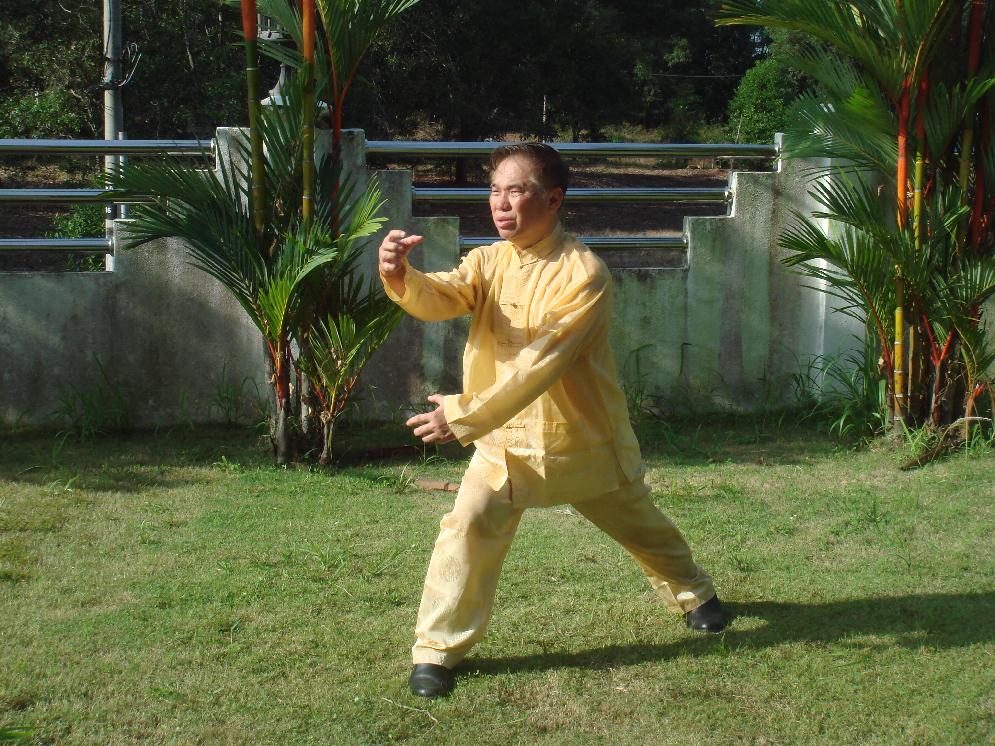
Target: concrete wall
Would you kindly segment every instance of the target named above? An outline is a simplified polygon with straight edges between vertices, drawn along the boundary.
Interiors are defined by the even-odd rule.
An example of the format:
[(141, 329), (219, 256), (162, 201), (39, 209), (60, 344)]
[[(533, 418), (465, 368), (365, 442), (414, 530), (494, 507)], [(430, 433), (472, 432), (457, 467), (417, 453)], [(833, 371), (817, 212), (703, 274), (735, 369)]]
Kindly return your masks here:
[[(127, 393), (132, 424), (148, 426), (223, 419), (219, 399), (238, 388), (251, 398), (257, 390), (265, 397), (267, 375), (260, 337), (241, 309), (212, 278), (186, 264), (184, 248), (168, 240), (131, 251), (117, 250), (112, 273), (0, 273), (0, 420), (7, 424), (48, 422), (66, 395), (100, 391), (105, 385), (98, 359), (111, 382)], [(799, 164), (785, 163), (774, 173), (735, 173), (730, 180), (735, 196), (730, 216), (687, 218), (690, 247), (683, 266), (616, 268), (616, 324), (612, 338), (625, 383), (673, 411), (745, 410), (792, 401), (791, 377), (814, 355), (830, 355), (851, 343), (852, 328), (841, 315), (830, 313), (825, 295), (803, 287), (803, 280), (782, 266), (776, 238), (792, 218), (792, 210), (811, 211)], [(458, 391), (465, 321), (426, 325), (407, 319), (371, 362), (365, 378), (364, 414), (390, 418), (436, 392)], [(459, 260), (457, 218), (412, 218), (410, 171), (366, 172), (362, 132), (346, 133), (346, 159), (361, 183), (374, 177), (388, 200), (386, 229), (400, 227), (426, 235), (426, 241), (412, 256), (413, 263), (429, 270), (452, 268)], [(220, 158), (232, 158), (230, 144), (239, 131), (218, 130)], [(373, 277), (380, 235), (369, 241), (364, 265)], [(119, 220), (118, 232), (126, 232), (128, 223)]]

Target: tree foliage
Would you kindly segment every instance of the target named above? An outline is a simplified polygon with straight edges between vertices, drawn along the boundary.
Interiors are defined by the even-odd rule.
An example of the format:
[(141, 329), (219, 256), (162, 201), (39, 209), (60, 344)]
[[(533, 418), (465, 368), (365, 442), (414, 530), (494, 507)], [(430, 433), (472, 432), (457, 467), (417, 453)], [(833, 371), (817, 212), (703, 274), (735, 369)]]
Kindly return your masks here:
[(398, 27), (373, 50), (373, 60), (383, 82), (379, 90), (380, 124), (386, 131), (406, 130), (425, 118), (437, 124), (446, 138), (478, 139), (510, 131), (544, 135), (560, 131), (574, 138), (598, 139), (604, 126), (629, 122), (662, 129), (670, 140), (691, 137), (702, 124), (724, 120), (727, 102), (741, 76), (754, 62), (757, 47), (748, 29), (717, 28), (713, 22), (716, 3), (656, 0), (635, 4), (613, 0), (552, 1), (545, 3), (496, 4), (482, 0), (439, 0), (414, 8), (403, 27)]
[[(722, 122), (740, 77), (757, 59), (756, 35), (747, 29), (714, 26), (715, 1), (650, 0), (637, 4), (613, 0), (552, 0), (546, 3), (495, 3), (482, 0), (433, 0), (410, 9), (405, 21), (372, 42), (352, 90), (344, 125), (361, 127), (379, 136), (405, 135), (430, 122), (446, 137), (473, 140), (509, 132), (597, 139), (609, 125), (631, 123), (658, 129), (666, 139), (693, 139), (702, 125)], [(246, 115), (235, 10), (219, 0), (122, 0), (123, 44), (135, 44), (142, 57), (123, 92), (126, 131), (133, 137), (208, 137), (214, 127), (244, 123)], [(9, 0), (0, 22), (0, 133), (9, 136), (94, 136), (102, 133), (101, 3), (65, 4)], [(262, 77), (264, 90), (276, 83), (277, 63), (268, 59)], [(289, 55), (295, 54), (293, 44), (284, 44)]]
[[(122, 0), (122, 36), (125, 47), (134, 43), (130, 61), (141, 55), (130, 81), (123, 88), (125, 130), (135, 137), (210, 137), (215, 127), (245, 121), (240, 53), (235, 44), (234, 12), (214, 0)], [(101, 2), (67, 4), (26, 0), (8, 0), (0, 20), (0, 36), (6, 42), (0, 46), (0, 136), (26, 136), (93, 137), (102, 135), (102, 88), (103, 67)]]

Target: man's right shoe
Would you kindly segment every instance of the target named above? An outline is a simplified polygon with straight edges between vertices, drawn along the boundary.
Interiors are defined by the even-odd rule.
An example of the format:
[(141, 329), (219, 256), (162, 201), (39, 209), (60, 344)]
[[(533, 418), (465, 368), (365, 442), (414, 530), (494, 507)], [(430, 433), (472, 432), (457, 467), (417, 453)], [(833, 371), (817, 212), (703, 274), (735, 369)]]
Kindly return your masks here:
[(412, 694), (423, 697), (433, 697), (446, 696), (452, 691), (454, 684), (454, 675), (451, 670), (441, 665), (426, 663), (414, 664), (408, 683)]
[(693, 631), (716, 633), (721, 631), (726, 627), (727, 621), (725, 613), (718, 597), (714, 597), (695, 609), (684, 614), (687, 625)]

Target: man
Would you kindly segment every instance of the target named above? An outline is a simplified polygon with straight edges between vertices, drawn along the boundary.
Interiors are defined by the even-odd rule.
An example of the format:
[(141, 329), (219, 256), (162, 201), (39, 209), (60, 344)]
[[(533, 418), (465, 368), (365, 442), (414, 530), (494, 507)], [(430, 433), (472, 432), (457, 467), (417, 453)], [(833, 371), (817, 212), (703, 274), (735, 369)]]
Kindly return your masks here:
[(452, 272), (423, 273), (410, 266), (405, 257), (423, 238), (393, 229), (379, 247), (379, 268), (387, 295), (414, 317), (431, 322), (473, 314), (463, 364), (463, 394), (429, 396), (436, 409), (406, 421), (426, 444), (457, 441), (476, 446), (452, 511), (444, 517), (427, 574), (417, 622), (410, 687), (416, 696), (448, 695), (454, 684), (452, 669), (484, 634), (503, 561), (525, 507), (568, 503), (632, 553), (669, 609), (682, 614), (693, 630), (715, 632), (725, 627), (725, 617), (709, 576), (694, 563), (684, 538), (650, 500), (639, 449), (617, 379), (608, 337), (612, 318), (611, 277), (602, 260), (559, 226), (559, 212), (567, 188), (568, 170), (553, 147), (538, 143), (503, 145), (493, 152), (490, 209), (502, 241), (472, 250)]

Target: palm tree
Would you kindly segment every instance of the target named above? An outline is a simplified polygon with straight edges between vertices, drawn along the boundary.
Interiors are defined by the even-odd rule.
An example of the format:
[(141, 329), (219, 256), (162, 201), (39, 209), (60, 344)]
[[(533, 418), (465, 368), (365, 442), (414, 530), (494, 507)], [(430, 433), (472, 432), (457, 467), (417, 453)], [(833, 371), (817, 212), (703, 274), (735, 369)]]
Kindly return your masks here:
[[(249, 143), (241, 143), (239, 156), (221, 163), (215, 171), (160, 160), (131, 163), (110, 177), (109, 186), (128, 193), (154, 195), (158, 200), (135, 208), (126, 246), (133, 247), (163, 238), (181, 238), (187, 246), (193, 263), (225, 285), (261, 333), (271, 367), (275, 409), (271, 436), (278, 464), (295, 458), (295, 433), (300, 431), (296, 378), (305, 377), (315, 392), (322, 424), (321, 462), (331, 461), (334, 420), (341, 414), (364, 366), (402, 314), (380, 291), (359, 277), (358, 260), (363, 240), (378, 231), (384, 219), (377, 215), (384, 203), (374, 182), (359, 194), (353, 180), (343, 175), (340, 147), (316, 157), (313, 153), (316, 79), (322, 79), (322, 57), (313, 53), (313, 15), (305, 4), (303, 17), (309, 17), (307, 36), (296, 7), (282, 0), (259, 3), (262, 11), (276, 16), (298, 43), (298, 51), (267, 45), (269, 51), (292, 56), (296, 70), (283, 90), (283, 106), (258, 108), (254, 102), (254, 53), (247, 53), (251, 129)], [(367, 23), (385, 3), (355, 0), (342, 6), (361, 21), (354, 27), (346, 21), (338, 33), (346, 39), (351, 28), (365, 48), (375, 30)], [(249, 20), (243, 4), (243, 30), (249, 42)], [(345, 97), (343, 90), (336, 103), (340, 110)]]
[[(341, 163), (342, 111), (349, 91), (355, 82), (361, 62), (377, 35), (401, 13), (416, 4), (419, 0), (304, 0), (300, 5), (294, 0), (259, 0), (260, 11), (271, 17), (293, 40), (292, 46), (273, 40), (262, 40), (259, 47), (262, 52), (299, 72), (310, 87), (306, 95), (323, 102), (331, 113), (331, 156), (333, 163)], [(336, 299), (342, 295), (342, 288), (327, 270), (320, 269), (304, 282), (300, 292), (306, 299), (294, 333), (303, 360), (312, 357), (313, 333), (319, 320), (337, 317)], [(302, 438), (326, 455), (327, 450), (322, 443), (330, 432), (327, 421), (329, 415), (322, 402), (330, 399), (321, 381), (302, 369), (303, 379), (300, 393)], [(346, 186), (336, 179), (332, 184), (331, 205), (339, 201), (336, 191)], [(332, 210), (330, 226), (334, 233), (337, 229), (339, 216)], [(318, 429), (312, 413), (320, 410), (322, 428)], [(313, 120), (303, 123), (305, 133), (313, 133)], [(306, 172), (303, 176), (305, 185), (311, 183)], [(318, 370), (320, 366), (310, 365), (307, 370)]]
[[(988, 369), (993, 357), (981, 328), (980, 306), (995, 293), (995, 238), (992, 233), (995, 210), (995, 150), (988, 125), (977, 139), (978, 122), (991, 122), (995, 65), (992, 10), (984, 0), (862, 0), (839, 3), (816, 0), (726, 0), (718, 23), (754, 24), (800, 32), (810, 41), (792, 62), (819, 83), (816, 89), (802, 94), (792, 109), (792, 124), (785, 136), (785, 156), (833, 158), (832, 179), (813, 186), (811, 193), (824, 208), (813, 216), (800, 215), (781, 243), (793, 253), (786, 262), (824, 283), (827, 292), (842, 299), (844, 312), (861, 319), (877, 342), (893, 421), (910, 424), (947, 422), (962, 415), (968, 418), (982, 393), (993, 394)], [(827, 238), (812, 220), (827, 217), (841, 227), (837, 234)], [(893, 198), (882, 203), (876, 185), (883, 178)]]

